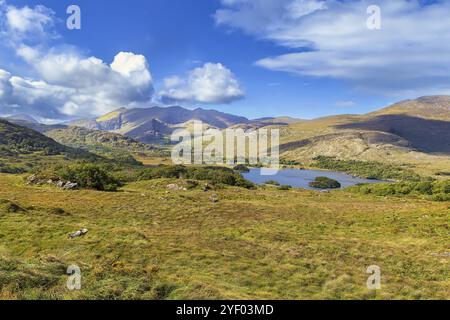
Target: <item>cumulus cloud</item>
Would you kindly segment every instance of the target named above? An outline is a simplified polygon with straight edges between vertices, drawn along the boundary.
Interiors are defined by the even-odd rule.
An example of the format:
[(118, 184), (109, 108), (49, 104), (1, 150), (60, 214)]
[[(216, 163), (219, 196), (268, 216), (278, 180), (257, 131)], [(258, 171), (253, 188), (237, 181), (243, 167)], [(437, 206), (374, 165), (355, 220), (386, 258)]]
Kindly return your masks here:
[[(117, 108), (140, 102), (146, 102), (150, 100), (153, 90), (151, 76), (145, 58), (139, 55), (121, 52), (115, 58), (111, 66), (94, 57), (84, 58), (73, 55), (62, 54), (58, 55), (51, 54), (39, 58), (35, 65), (36, 69), (42, 80), (35, 80), (12, 76), (4, 70), (0, 70), (0, 92), (6, 92), (0, 96), (0, 107), (3, 101), (3, 109), (11, 109), (11, 105), (22, 106), (25, 110), (34, 114), (43, 116), (76, 117), (97, 116)], [(121, 71), (116, 71), (118, 61), (122, 55), (127, 55), (128, 59), (138, 61), (127, 65), (120, 65)]]
[(18, 57), (22, 58), (32, 68), (34, 79), (13, 75), (5, 70), (0, 70), (0, 113), (4, 114), (17, 113), (29, 113), (42, 118), (69, 118), (97, 116), (118, 108), (131, 106), (150, 101), (153, 93), (153, 80), (145, 57), (131, 52), (119, 52), (110, 65), (95, 56), (88, 57), (81, 54), (75, 48), (65, 45), (58, 49), (43, 44), (42, 38), (53, 32), (51, 28), (54, 24), (54, 15), (52, 11), (42, 6), (17, 8), (13, 6), (7, 6), (4, 1), (0, 1), (0, 15), (7, 17), (6, 22), (1, 25), (1, 35), (15, 51)]
[(368, 18), (367, 9), (374, 1), (300, 0), (222, 0), (222, 8), (215, 13), (216, 24), (242, 30), (252, 35), (298, 51), (277, 56), (264, 58), (256, 62), (257, 65), (272, 70), (283, 71), (304, 76), (321, 77), (345, 80), (351, 83), (356, 88), (378, 93), (393, 95), (450, 94), (450, 6), (450, 2), (442, 1), (427, 4), (417, 0), (380, 0), (376, 2), (381, 8), (382, 21), (381, 30), (369, 30), (365, 24)]
[(172, 102), (182, 102), (199, 103), (214, 104), (229, 103), (244, 97), (244, 92), (234, 74), (222, 64), (206, 63), (202, 67), (196, 68), (188, 73), (187, 77), (183, 78), (178, 76), (169, 77), (164, 80), (164, 89), (158, 92), (163, 101)]
[(56, 20), (54, 11), (42, 5), (38, 5), (33, 8), (26, 6), (20, 8), (12, 5), (7, 5), (6, 1), (0, 1), (0, 14), (3, 38), (13, 43), (19, 41), (42, 41), (48, 38), (53, 38), (57, 36), (53, 29)]

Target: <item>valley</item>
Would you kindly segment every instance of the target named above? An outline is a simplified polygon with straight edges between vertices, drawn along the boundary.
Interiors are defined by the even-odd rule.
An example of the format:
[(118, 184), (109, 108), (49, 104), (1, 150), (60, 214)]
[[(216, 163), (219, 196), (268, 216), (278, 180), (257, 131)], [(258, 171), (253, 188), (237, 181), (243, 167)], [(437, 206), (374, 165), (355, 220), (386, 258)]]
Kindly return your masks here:
[[(450, 105), (450, 98), (438, 97), (403, 103), (369, 115), (342, 115), (313, 120), (302, 120), (283, 117), (252, 120), (205, 110), (183, 111), (179, 109), (119, 110), (98, 119), (67, 124), (43, 125), (23, 116), (0, 121), (0, 299), (410, 299), (446, 299), (450, 297), (449, 249), (448, 244), (450, 187), (449, 122), (442, 104)], [(338, 190), (299, 189), (267, 179), (258, 186), (244, 179), (240, 173), (228, 167), (206, 166), (174, 166), (170, 158), (171, 145), (167, 145), (167, 136), (176, 128), (190, 129), (192, 120), (204, 120), (205, 126), (222, 130), (231, 127), (248, 128), (277, 128), (281, 130), (281, 165), (287, 169), (317, 169), (341, 172), (368, 179), (390, 180), (389, 184), (364, 184)], [(369, 290), (366, 285), (368, 266), (379, 265), (383, 273), (383, 291)], [(67, 269), (71, 265), (79, 266), (82, 276), (82, 290), (67, 290)], [(320, 181), (321, 171), (306, 171), (300, 174), (313, 174), (308, 181)], [(76, 183), (72, 191), (57, 186), (67, 183)], [(70, 238), (78, 230), (86, 230), (82, 236)], [(423, 104), (435, 106), (439, 111), (431, 112)], [(338, 174), (329, 177), (342, 180)]]

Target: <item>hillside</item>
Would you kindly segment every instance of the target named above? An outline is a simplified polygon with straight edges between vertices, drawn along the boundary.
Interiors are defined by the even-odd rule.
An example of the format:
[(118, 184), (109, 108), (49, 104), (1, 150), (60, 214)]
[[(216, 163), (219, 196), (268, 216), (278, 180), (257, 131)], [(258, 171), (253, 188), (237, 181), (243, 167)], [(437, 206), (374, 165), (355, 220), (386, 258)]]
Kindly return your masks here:
[(114, 133), (96, 130), (91, 130), (84, 128), (71, 126), (66, 128), (49, 130), (45, 134), (47, 136), (64, 145), (76, 148), (105, 148), (128, 151), (144, 151), (153, 149), (153, 147), (151, 146), (137, 141), (132, 138), (122, 135)]
[(33, 167), (46, 163), (62, 161), (66, 161), (83, 159), (93, 161), (101, 160), (101, 158), (86, 151), (65, 146), (38, 132), (28, 128), (14, 124), (4, 120), (0, 120), (0, 171), (5, 172), (18, 172), (25, 171)]
[(441, 120), (450, 121), (450, 96), (427, 96), (412, 100), (407, 100), (397, 103), (373, 113), (368, 114), (372, 116), (389, 115), (407, 115), (413, 117), (418, 117), (428, 119)]
[(14, 124), (4, 120), (0, 120), (0, 155), (29, 154), (36, 152), (41, 152), (47, 155), (57, 155), (74, 151), (69, 148), (58, 143), (52, 139), (34, 130)]
[(10, 122), (21, 121), (33, 123), (36, 123), (37, 125), (38, 121), (36, 119), (29, 115), (25, 114), (16, 114), (18, 115), (14, 115), (6, 117), (4, 119)]
[(327, 117), (303, 122), (298, 122), (285, 127), (280, 127), (282, 133), (281, 142), (281, 155), (287, 159), (310, 163), (313, 158), (323, 155), (348, 160), (360, 160), (386, 162), (410, 166), (418, 172), (429, 175), (433, 175), (440, 170), (447, 170), (450, 166), (450, 97), (423, 97), (416, 100), (404, 101), (376, 112), (363, 115), (343, 115)]
[[(198, 188), (185, 191), (168, 191), (167, 185), (182, 182), (168, 179), (143, 181), (126, 184), (118, 194), (88, 190), (69, 191), (24, 185), (20, 176), (0, 175), (0, 253), (1, 299), (297, 299), (448, 299), (450, 270), (448, 256), (448, 203), (427, 201), (412, 198), (384, 197), (339, 191), (327, 193), (302, 190), (281, 191), (274, 188), (260, 188), (254, 190), (232, 187), (213, 191), (220, 201), (214, 204), (210, 199), (212, 193)], [(380, 266), (385, 276), (382, 290), (376, 292), (367, 289), (367, 268), (370, 264)], [(67, 265), (79, 265), (82, 271), (82, 290), (68, 291), (65, 286)], [(68, 239), (68, 235), (82, 228), (90, 230), (84, 238)]]

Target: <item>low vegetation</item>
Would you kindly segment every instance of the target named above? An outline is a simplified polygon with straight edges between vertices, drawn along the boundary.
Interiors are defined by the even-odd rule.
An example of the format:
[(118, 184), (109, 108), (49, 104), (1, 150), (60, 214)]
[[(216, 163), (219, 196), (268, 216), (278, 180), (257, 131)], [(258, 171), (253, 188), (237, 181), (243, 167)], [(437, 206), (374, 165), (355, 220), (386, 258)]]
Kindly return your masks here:
[(421, 179), (421, 177), (412, 171), (398, 166), (371, 161), (341, 160), (332, 157), (320, 156), (314, 159), (313, 166), (323, 169), (344, 172), (368, 179), (387, 180), (410, 180), (417, 181)]
[(240, 172), (247, 173), (245, 172), (250, 172), (250, 170), (247, 166), (243, 164), (240, 164), (236, 166), (232, 169), (239, 172)]
[(353, 187), (348, 190), (350, 190), (366, 194), (371, 194), (381, 196), (418, 196), (429, 200), (440, 201), (450, 201), (450, 180), (444, 181), (434, 181), (412, 182), (389, 183), (385, 184), (366, 184)]
[(268, 180), (270, 181), (266, 181), (265, 184), (267, 185), (280, 186), (280, 183), (276, 181), (272, 180)]
[(139, 178), (141, 180), (147, 180), (165, 178), (188, 179), (203, 181), (206, 181), (214, 185), (224, 185), (241, 187), (249, 189), (255, 188), (254, 184), (245, 179), (238, 173), (231, 169), (223, 167), (204, 166), (198, 167), (174, 166), (156, 166), (158, 167), (147, 168), (141, 171)]
[(69, 181), (73, 183), (77, 183), (80, 188), (92, 189), (102, 191), (116, 191), (121, 185), (120, 181), (110, 174), (107, 166), (93, 163), (80, 162), (68, 165), (61, 165), (48, 168), (45, 170), (41, 170), (36, 173), (36, 177), (41, 180), (51, 180), (56, 181), (60, 180), (65, 181)]
[[(68, 191), (24, 184), (19, 175), (0, 174), (0, 199), (5, 199), (5, 204), (0, 203), (0, 299), (303, 299), (449, 299), (448, 282), (450, 275), (448, 252), (448, 203), (434, 202), (411, 198), (401, 199), (341, 191), (326, 193), (295, 189), (283, 193), (275, 188), (261, 188), (252, 190), (227, 186), (207, 193), (198, 188), (184, 191), (167, 191), (167, 184), (180, 182), (174, 177), (133, 182), (121, 187), (119, 194), (91, 190)], [(372, 264), (382, 268), (382, 291), (367, 290), (367, 268)], [(81, 290), (69, 291), (66, 286), (68, 265), (80, 266), (82, 275)], [(68, 235), (85, 227), (90, 232), (83, 237), (68, 240)], [(219, 202), (210, 201), (214, 194)]]
[(336, 189), (341, 188), (341, 184), (337, 181), (333, 179), (331, 179), (327, 177), (317, 177), (315, 180), (315, 181), (309, 183), (309, 186), (314, 188), (321, 189)]

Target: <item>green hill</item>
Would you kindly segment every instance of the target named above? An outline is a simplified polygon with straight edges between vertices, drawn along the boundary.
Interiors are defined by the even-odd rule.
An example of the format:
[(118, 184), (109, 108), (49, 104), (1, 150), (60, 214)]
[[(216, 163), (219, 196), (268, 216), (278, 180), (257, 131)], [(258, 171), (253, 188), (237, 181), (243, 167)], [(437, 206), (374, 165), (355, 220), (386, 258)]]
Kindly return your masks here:
[(40, 152), (45, 155), (59, 155), (65, 153), (69, 153), (73, 151), (69, 148), (58, 143), (52, 139), (42, 134), (31, 129), (14, 124), (4, 120), (0, 120), (0, 155), (4, 156), (11, 155), (9, 156), (20, 154), (30, 154), (36, 152)]
[(28, 128), (11, 123), (5, 120), (0, 120), (0, 172), (19, 172), (26, 171), (38, 165), (51, 162), (77, 160), (83, 160), (97, 161), (102, 158), (86, 151), (65, 146), (38, 132)]
[(91, 130), (84, 128), (71, 126), (66, 128), (50, 130), (45, 133), (47, 136), (64, 145), (76, 148), (99, 149), (133, 151), (145, 151), (155, 149), (151, 146), (137, 141), (132, 138), (119, 134), (95, 130)]

